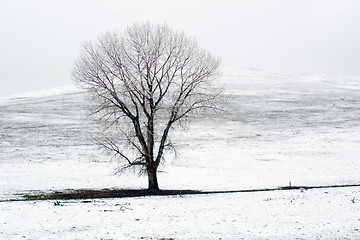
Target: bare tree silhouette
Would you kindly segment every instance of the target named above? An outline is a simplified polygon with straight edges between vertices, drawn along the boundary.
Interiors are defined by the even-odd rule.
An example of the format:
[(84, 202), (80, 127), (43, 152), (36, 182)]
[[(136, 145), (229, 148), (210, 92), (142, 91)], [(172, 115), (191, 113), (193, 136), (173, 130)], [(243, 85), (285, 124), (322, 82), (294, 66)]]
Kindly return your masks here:
[(103, 137), (97, 139), (102, 146), (123, 160), (119, 171), (137, 166), (148, 174), (148, 190), (159, 190), (157, 175), (157, 170), (163, 159), (165, 150), (171, 147), (169, 140), (169, 132), (175, 123), (184, 118), (198, 109), (211, 108), (213, 101), (217, 94), (207, 83), (216, 75), (220, 61), (209, 53), (199, 48), (197, 42), (181, 33), (172, 30), (166, 25), (154, 25), (148, 22), (143, 24), (135, 24), (127, 28), (123, 34), (109, 33), (101, 36), (96, 43), (85, 43), (80, 56), (72, 72), (73, 80), (82, 88), (90, 92), (96, 101), (96, 107), (94, 111), (103, 129)]

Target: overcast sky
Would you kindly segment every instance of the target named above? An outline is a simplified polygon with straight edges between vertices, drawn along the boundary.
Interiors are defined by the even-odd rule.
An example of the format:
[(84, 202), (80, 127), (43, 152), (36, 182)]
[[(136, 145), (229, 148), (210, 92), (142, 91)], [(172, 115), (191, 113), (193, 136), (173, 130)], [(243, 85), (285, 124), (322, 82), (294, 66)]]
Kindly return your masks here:
[(343, 74), (360, 76), (360, 0), (207, 0), (141, 0), (11, 0), (0, 0), (0, 75), (1, 83), (0, 96), (61, 86), (71, 84), (70, 72), (79, 53), (82, 42), (95, 40), (98, 35), (108, 31), (121, 30), (134, 22), (150, 21), (156, 23), (166, 22), (169, 26), (184, 32), (190, 36), (195, 36), (201, 47), (208, 50), (222, 59), (222, 65), (240, 68), (256, 68), (278, 72), (289, 72)]

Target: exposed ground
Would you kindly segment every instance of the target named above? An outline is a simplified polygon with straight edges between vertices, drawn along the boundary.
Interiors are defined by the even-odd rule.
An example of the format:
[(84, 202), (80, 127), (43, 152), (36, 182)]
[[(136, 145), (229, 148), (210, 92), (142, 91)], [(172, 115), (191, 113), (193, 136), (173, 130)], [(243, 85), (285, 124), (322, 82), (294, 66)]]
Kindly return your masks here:
[(68, 189), (60, 191), (32, 191), (25, 193), (18, 193), (15, 198), (12, 199), (0, 200), (0, 202), (28, 201), (41, 200), (57, 200), (56, 202), (60, 202), (58, 200), (80, 200), (91, 201), (100, 198), (128, 198), (135, 197), (158, 196), (172, 196), (195, 195), (215, 194), (234, 193), (262, 192), (277, 191), (298, 190), (302, 192), (311, 189), (326, 189), (337, 188), (360, 187), (360, 184), (355, 184), (351, 185), (338, 185), (316, 186), (288, 186), (275, 188), (253, 189), (232, 190), (216, 191), (181, 190), (154, 190), (150, 191), (146, 189)]
[[(224, 87), (224, 97), (221, 106), (226, 111), (218, 115), (206, 113), (194, 119), (187, 129), (176, 128), (171, 137), (179, 148), (178, 156), (167, 155), (167, 161), (159, 175), (159, 184), (162, 189), (194, 190), (207, 192), (220, 191), (267, 189), (290, 186), (300, 186), (355, 185), (360, 184), (360, 121), (360, 79), (346, 76), (331, 76), (308, 74), (276, 74), (253, 70), (227, 70), (217, 84)], [(0, 239), (162, 239), (242, 239), (302, 239), (360, 239), (360, 186), (341, 188), (249, 192), (197, 195), (149, 196), (128, 198), (73, 200), (60, 200), (0, 202)], [(133, 189), (138, 190), (146, 187), (146, 178), (129, 173), (119, 176), (113, 176), (116, 161), (105, 155), (92, 143), (91, 136), (95, 126), (84, 110), (90, 103), (85, 100), (83, 93), (71, 92), (64, 94), (2, 100), (0, 106), (0, 200), (20, 199), (25, 195), (62, 192), (67, 189)]]

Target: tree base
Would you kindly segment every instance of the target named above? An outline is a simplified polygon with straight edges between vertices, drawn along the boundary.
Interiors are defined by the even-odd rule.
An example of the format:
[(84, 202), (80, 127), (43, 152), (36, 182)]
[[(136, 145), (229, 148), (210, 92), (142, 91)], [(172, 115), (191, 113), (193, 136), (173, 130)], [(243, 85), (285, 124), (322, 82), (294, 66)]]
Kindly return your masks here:
[(149, 188), (145, 191), (148, 193), (158, 193), (162, 191), (163, 190), (161, 190), (158, 188)]

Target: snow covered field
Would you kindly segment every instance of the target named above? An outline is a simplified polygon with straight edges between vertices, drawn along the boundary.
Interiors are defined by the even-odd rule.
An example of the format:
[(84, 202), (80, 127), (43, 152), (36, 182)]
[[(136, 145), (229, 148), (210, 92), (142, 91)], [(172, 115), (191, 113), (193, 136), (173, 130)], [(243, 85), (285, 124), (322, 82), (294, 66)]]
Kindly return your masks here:
[[(207, 113), (194, 119), (187, 129), (176, 128), (171, 137), (180, 149), (176, 160), (170, 154), (159, 175), (159, 186), (164, 189), (231, 190), (265, 188), (293, 185), (317, 185), (360, 184), (360, 79), (346, 76), (330, 76), (310, 74), (276, 74), (253, 70), (238, 70), (226, 69), (218, 84), (224, 87), (224, 100), (220, 105), (225, 111), (219, 115)], [(287, 239), (302, 238), (309, 239), (360, 238), (360, 187), (330, 189), (316, 189), (305, 191), (285, 191), (223, 194), (170, 197), (161, 196), (115, 199), (101, 199), (83, 203), (79, 201), (64, 201), (61, 206), (56, 206), (50, 201), (24, 202), (0, 202), (0, 239), (162, 239), (240, 239)], [(146, 188), (147, 179), (130, 173), (119, 176), (113, 176), (116, 161), (109, 162), (110, 156), (106, 156), (93, 144), (90, 136), (94, 132), (95, 124), (86, 116), (86, 105), (90, 104), (80, 92), (71, 91), (67, 93), (6, 99), (0, 102), (0, 200), (19, 198), (17, 194), (37, 190), (43, 191), (82, 188)]]
[(360, 203), (358, 198), (354, 204), (351, 200), (354, 196), (359, 196), (359, 188), (343, 189), (309, 190), (304, 192), (296, 191), (286, 191), (226, 194), (184, 196), (180, 197), (169, 197), (161, 196), (113, 199), (99, 199), (83, 203), (79, 201), (64, 201), (61, 206), (54, 206), (52, 201), (28, 202), (10, 202), (0, 203), (0, 233), (1, 239), (244, 239), (359, 239)]

